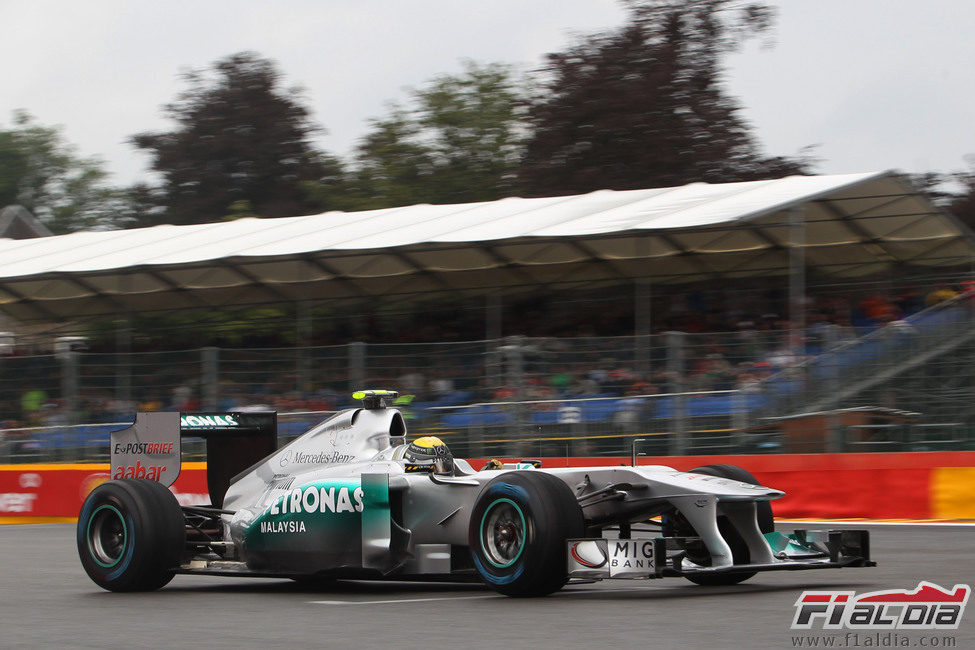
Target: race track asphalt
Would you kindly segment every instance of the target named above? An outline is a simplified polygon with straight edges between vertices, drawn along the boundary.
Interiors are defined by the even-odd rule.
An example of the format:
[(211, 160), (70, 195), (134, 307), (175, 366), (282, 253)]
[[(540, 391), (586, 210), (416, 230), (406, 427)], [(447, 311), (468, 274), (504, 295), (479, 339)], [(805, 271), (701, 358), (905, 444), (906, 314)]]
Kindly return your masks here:
[[(975, 584), (975, 526), (870, 526), (876, 568), (764, 573), (736, 587), (697, 587), (681, 579), (645, 581), (609, 581), (571, 586), (545, 599), (515, 599), (499, 596), (481, 586), (408, 583), (341, 582), (322, 590), (312, 590), (284, 580), (180, 576), (158, 593), (116, 594), (103, 591), (88, 580), (77, 559), (73, 524), (0, 526), (0, 648), (277, 648), (538, 648), (794, 648), (798, 636), (834, 637), (834, 647), (884, 647), (882, 637), (847, 637), (845, 631), (790, 631), (795, 601), (803, 589), (846, 589), (859, 593), (884, 589), (914, 589), (922, 579), (949, 588), (957, 583)], [(975, 648), (975, 613), (967, 612), (959, 629), (896, 633), (887, 646)]]

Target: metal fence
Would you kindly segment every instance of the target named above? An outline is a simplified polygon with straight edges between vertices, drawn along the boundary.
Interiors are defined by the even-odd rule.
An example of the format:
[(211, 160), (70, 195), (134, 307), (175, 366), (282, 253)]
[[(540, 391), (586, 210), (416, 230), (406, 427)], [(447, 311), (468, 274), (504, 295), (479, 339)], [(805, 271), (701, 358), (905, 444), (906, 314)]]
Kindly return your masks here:
[[(913, 413), (869, 406), (776, 418), (755, 417), (754, 394), (741, 391), (712, 391), (618, 397), (483, 403), (405, 411), (411, 436), (433, 434), (442, 438), (459, 458), (524, 458), (609, 456), (620, 457), (727, 454), (809, 453), (821, 452), (946, 451), (973, 448), (972, 422), (923, 422)], [(17, 428), (4, 430), (5, 438), (0, 445), (0, 463), (63, 462), (108, 462), (110, 431), (129, 426), (131, 422), (121, 421), (110, 423)], [(278, 414), (279, 442), (283, 445), (335, 411), (303, 411)], [(183, 455), (186, 460), (205, 459), (204, 441), (191, 438), (183, 440)]]
[[(634, 439), (641, 453), (655, 454), (968, 448), (975, 422), (975, 302), (966, 295), (866, 333), (827, 325), (807, 329), (800, 338), (786, 331), (748, 327), (735, 332), (695, 334), (674, 332), (638, 337), (540, 338), (519, 337), (458, 343), (420, 344), (369, 344), (273, 349), (219, 349), (121, 354), (74, 352), (52, 355), (0, 357), (0, 461), (101, 459), (111, 422), (131, 422), (137, 410), (229, 410), (262, 406), (283, 413), (325, 412), (349, 406), (351, 391), (365, 387), (392, 388), (409, 397), (400, 403), (414, 431), (437, 432), (464, 456), (631, 454)], [(282, 417), (283, 435), (292, 435), (314, 419), (300, 415)]]
[(770, 372), (774, 366), (761, 360), (772, 357), (788, 342), (785, 333), (772, 331), (697, 335), (674, 333), (640, 337), (534, 338), (515, 336), (497, 340), (428, 344), (350, 344), (337, 346), (261, 349), (216, 349), (118, 354), (69, 351), (56, 355), (0, 357), (0, 419), (35, 426), (126, 419), (139, 409), (224, 409), (263, 404), (285, 412), (311, 406), (319, 409), (344, 405), (350, 393), (365, 386), (389, 387), (414, 396), (416, 408), (488, 401), (677, 392), (681, 389), (708, 390), (733, 390), (745, 366), (750, 371), (756, 362)]

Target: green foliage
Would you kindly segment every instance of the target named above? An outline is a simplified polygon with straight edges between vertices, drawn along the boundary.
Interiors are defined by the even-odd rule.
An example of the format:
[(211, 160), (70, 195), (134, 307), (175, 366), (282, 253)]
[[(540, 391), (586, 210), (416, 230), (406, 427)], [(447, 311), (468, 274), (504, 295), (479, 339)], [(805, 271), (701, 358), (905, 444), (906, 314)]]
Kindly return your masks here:
[(281, 89), (281, 76), (272, 62), (245, 51), (217, 61), (209, 71), (191, 71), (183, 75), (187, 88), (164, 111), (177, 124), (174, 130), (163, 133), (145, 133), (134, 136), (131, 142), (152, 155), (152, 168), (163, 176), (162, 197), (164, 211), (155, 220), (178, 224), (214, 222), (233, 212), (233, 205), (245, 200), (255, 214), (268, 217), (299, 215), (314, 209), (301, 192), (302, 184), (339, 171), (337, 161), (315, 150), (310, 139), (319, 129), (312, 122), (297, 89)]
[(457, 202), (492, 200), (508, 195), (514, 184), (514, 172), (520, 158), (524, 129), (522, 121), (524, 107), (509, 67), (498, 64), (483, 66), (467, 61), (463, 76), (439, 76), (426, 88), (415, 92), (419, 109), (416, 116), (422, 134), (429, 140), (440, 195), (444, 201)]
[(21, 198), (21, 186), (27, 174), (28, 164), (28, 156), (21, 146), (16, 133), (8, 131), (0, 131), (0, 207), (19, 203)]
[(746, 123), (738, 116), (739, 105), (723, 88), (722, 57), (748, 37), (767, 31), (771, 23), (771, 9), (760, 3), (745, 4), (728, 0), (631, 0), (629, 21), (619, 30), (587, 38), (565, 52), (548, 55), (548, 79), (530, 109), (532, 135), (519, 176), (532, 195), (577, 193), (599, 189), (629, 189), (676, 186), (695, 181), (724, 182), (758, 179), (806, 172), (808, 161), (762, 157)]
[(961, 192), (957, 195), (953, 197), (949, 205), (949, 209), (963, 223), (971, 230), (975, 233), (975, 164), (970, 163), (970, 168), (968, 172), (960, 172), (953, 175), (953, 180), (961, 186)]
[(107, 175), (98, 159), (78, 157), (73, 146), (64, 141), (60, 128), (40, 125), (25, 111), (14, 112), (13, 128), (0, 131), (0, 207), (12, 204), (20, 204), (35, 215), (55, 234), (80, 230), (115, 228), (122, 224), (119, 213), (126, 201), (126, 192), (106, 186)]
[(515, 180), (524, 138), (524, 103), (511, 67), (499, 64), (481, 65), (468, 61), (462, 74), (438, 76), (423, 88), (411, 91), (411, 108), (392, 106), (387, 116), (370, 121), (370, 132), (359, 142), (354, 163), (341, 187), (325, 185), (306, 188), (326, 207), (342, 209), (365, 209), (424, 203), (456, 203), (495, 200), (511, 194), (516, 190)]
[(259, 218), (259, 215), (253, 214), (253, 208), (248, 200), (240, 200), (233, 203), (229, 206), (230, 213), (223, 217), (223, 221), (231, 221), (243, 218)]
[(925, 195), (936, 205), (943, 208), (949, 209), (959, 196), (951, 191), (950, 185), (954, 179), (963, 184), (963, 174), (944, 174), (936, 172), (925, 172), (921, 173), (908, 175), (908, 179), (914, 188)]
[(311, 138), (322, 130), (312, 122), (299, 89), (282, 87), (282, 76), (273, 62), (248, 51), (229, 56), (204, 69), (184, 72), (185, 89), (163, 109), (174, 125), (171, 131), (133, 135), (132, 143), (149, 154), (162, 184), (110, 189), (98, 160), (78, 158), (55, 129), (40, 126), (20, 114), (15, 130), (0, 130), (0, 204), (20, 202), (58, 232), (95, 228), (201, 223), (246, 217), (292, 216), (327, 210), (363, 210), (415, 204), (489, 201), (513, 195), (553, 195), (597, 190), (675, 186), (694, 181), (719, 182), (759, 179), (809, 171), (809, 158), (764, 157), (723, 83), (723, 59), (745, 40), (769, 32), (774, 14), (766, 3), (731, 0), (626, 0), (630, 17), (620, 29), (587, 37), (563, 52), (548, 55), (548, 65), (535, 80), (537, 91), (531, 93), (509, 65), (466, 62), (461, 74), (437, 76), (411, 93), (405, 106), (392, 105), (386, 115), (372, 120), (351, 161), (343, 161), (316, 149)]
[(350, 207), (364, 209), (398, 206), (426, 202), (435, 202), (432, 195), (436, 190), (432, 152), (428, 146), (419, 140), (420, 129), (411, 116), (400, 108), (394, 108), (388, 117), (371, 121), (371, 130), (361, 141), (357, 149), (355, 166), (348, 177), (346, 190), (351, 196)]

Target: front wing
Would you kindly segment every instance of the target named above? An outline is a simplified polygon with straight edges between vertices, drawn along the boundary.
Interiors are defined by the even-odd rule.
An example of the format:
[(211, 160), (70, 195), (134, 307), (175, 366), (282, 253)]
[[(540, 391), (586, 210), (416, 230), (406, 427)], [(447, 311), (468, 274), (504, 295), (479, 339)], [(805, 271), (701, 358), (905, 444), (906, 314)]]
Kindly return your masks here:
[(799, 570), (877, 566), (870, 558), (869, 532), (865, 530), (830, 530), (824, 531), (796, 530), (791, 536), (775, 532), (764, 535), (771, 552), (771, 561), (749, 564), (736, 564), (714, 567), (698, 565), (687, 559), (684, 549), (688, 543), (697, 542), (699, 538), (666, 537), (621, 539), (617, 538), (572, 539), (567, 541), (567, 569), (570, 578), (599, 579), (615, 578), (638, 579), (672, 577), (685, 577), (693, 575), (788, 570)]

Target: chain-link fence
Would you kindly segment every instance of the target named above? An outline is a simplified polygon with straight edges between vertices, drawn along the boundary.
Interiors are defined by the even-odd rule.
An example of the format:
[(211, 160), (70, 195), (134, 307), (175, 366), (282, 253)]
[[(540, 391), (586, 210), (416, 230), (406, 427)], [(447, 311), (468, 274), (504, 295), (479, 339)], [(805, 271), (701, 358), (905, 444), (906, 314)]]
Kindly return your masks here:
[[(630, 454), (634, 439), (642, 453), (654, 454), (967, 448), (975, 428), (975, 301), (965, 295), (866, 333), (833, 325), (812, 326), (800, 334), (747, 322), (734, 333), (669, 333), (631, 337), (537, 338), (516, 336), (495, 340), (431, 344), (370, 344), (268, 349), (222, 349), (114, 354), (67, 351), (56, 355), (0, 356), (0, 461), (102, 459), (110, 423), (131, 422), (137, 410), (215, 411), (262, 407), (284, 413), (323, 412), (351, 406), (350, 392), (367, 386), (400, 391), (399, 404), (413, 430), (444, 434), (463, 456), (500, 455), (513, 448), (527, 455)], [(282, 435), (293, 435), (313, 419), (297, 417), (282, 420)]]

